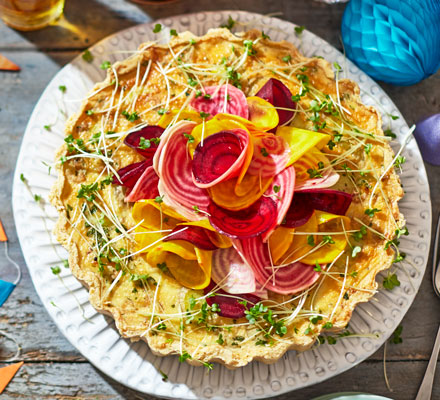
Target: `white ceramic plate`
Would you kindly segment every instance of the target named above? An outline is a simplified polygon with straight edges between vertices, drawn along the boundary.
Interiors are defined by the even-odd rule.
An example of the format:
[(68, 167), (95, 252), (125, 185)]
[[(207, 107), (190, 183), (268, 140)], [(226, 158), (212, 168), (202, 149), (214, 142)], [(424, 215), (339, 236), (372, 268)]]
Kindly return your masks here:
[[(179, 363), (176, 357), (154, 357), (144, 342), (131, 343), (120, 337), (112, 320), (96, 312), (88, 301), (88, 293), (67, 269), (62, 269), (62, 283), (51, 271), (50, 266), (60, 265), (60, 258), (66, 258), (66, 253), (49, 235), (56, 219), (56, 211), (49, 205), (45, 204), (45, 212), (36, 204), (20, 180), (21, 172), (27, 178), (33, 191), (46, 198), (55, 179), (44, 164), (53, 162), (55, 150), (63, 143), (64, 118), (58, 108), (64, 109), (69, 116), (80, 106), (78, 99), (82, 99), (95, 82), (104, 79), (104, 72), (99, 67), (102, 61), (109, 60), (113, 62), (128, 57), (121, 50), (135, 50), (141, 42), (159, 38), (151, 32), (153, 24), (145, 24), (128, 29), (108, 37), (91, 48), (95, 60), (91, 65), (78, 57), (59, 72), (47, 87), (36, 106), (26, 129), (17, 164), (13, 190), (14, 214), (20, 243), (35, 287), (43, 303), (61, 331), (68, 339), (92, 364), (117, 381), (139, 391), (158, 396), (187, 399), (204, 398), (260, 398), (273, 396), (319, 382), (334, 376), (360, 363), (380, 347), (397, 326), (413, 301), (422, 279), (427, 260), (431, 225), (431, 209), (427, 176), (415, 140), (411, 139), (404, 153), (407, 159), (402, 176), (406, 195), (399, 205), (407, 220), (410, 236), (401, 238), (401, 248), (412, 263), (405, 263), (407, 274), (400, 268), (398, 274), (401, 285), (392, 291), (381, 291), (368, 303), (360, 305), (356, 310), (350, 323), (350, 330), (360, 333), (380, 333), (380, 339), (362, 338), (350, 338), (338, 341), (336, 345), (324, 345), (299, 355), (292, 351), (284, 355), (277, 363), (271, 365), (255, 362), (234, 372), (218, 365), (209, 374), (203, 369)], [(365, 103), (378, 106), (384, 115), (384, 125), (390, 125), (400, 141), (409, 128), (396, 107), (378, 85), (325, 41), (305, 30), (299, 39), (292, 23), (247, 12), (223, 11), (178, 16), (158, 21), (167, 27), (182, 31), (189, 30), (198, 35), (227, 21), (228, 16), (244, 24), (237, 29), (261, 28), (274, 40), (288, 40), (296, 44), (306, 56), (321, 55), (331, 61), (337, 61), (344, 69), (346, 76), (360, 83)], [(165, 28), (159, 36), (164, 41), (169, 39), (169, 30)], [(68, 86), (64, 98), (58, 89), (59, 85)], [(169, 382), (163, 382), (159, 369), (168, 374)], [(88, 320), (84, 320), (76, 301), (82, 305)], [(54, 123), (51, 133), (44, 130), (43, 125)], [(391, 122), (386, 113), (398, 115), (399, 119)]]

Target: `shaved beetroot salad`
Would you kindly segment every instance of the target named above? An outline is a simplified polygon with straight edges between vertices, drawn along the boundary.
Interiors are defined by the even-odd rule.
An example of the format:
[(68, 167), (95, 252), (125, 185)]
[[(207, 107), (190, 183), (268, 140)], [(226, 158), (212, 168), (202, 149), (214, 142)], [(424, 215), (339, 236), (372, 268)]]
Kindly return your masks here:
[(133, 217), (136, 223), (138, 253), (143, 253), (151, 265), (166, 266), (169, 273), (183, 286), (213, 294), (207, 298), (209, 304), (218, 304), (222, 317), (239, 318), (245, 316), (245, 311), (273, 292), (282, 295), (293, 294), (311, 287), (329, 263), (335, 260), (347, 245), (345, 232), (351, 221), (346, 215), (353, 195), (329, 188), (338, 181), (339, 176), (321, 149), (330, 139), (330, 135), (289, 126), (296, 114), (296, 105), (288, 88), (278, 79), (270, 79), (253, 97), (248, 97), (239, 89), (228, 84), (204, 88), (201, 94), (193, 95), (186, 110), (171, 110), (163, 115), (157, 126), (148, 126), (127, 135), (124, 143), (143, 156), (145, 160), (123, 167), (113, 179), (113, 184), (125, 187), (125, 200), (133, 203)]

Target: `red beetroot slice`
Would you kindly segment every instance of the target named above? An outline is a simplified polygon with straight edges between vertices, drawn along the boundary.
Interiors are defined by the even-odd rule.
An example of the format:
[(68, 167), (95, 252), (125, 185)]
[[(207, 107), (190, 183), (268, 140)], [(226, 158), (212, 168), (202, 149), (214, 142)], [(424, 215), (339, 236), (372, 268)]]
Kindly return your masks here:
[[(286, 108), (294, 110), (296, 106), (292, 99), (292, 94), (288, 88), (280, 81), (274, 78), (270, 78), (262, 88), (257, 92), (256, 96), (262, 98), (270, 103), (275, 107)], [(279, 125), (283, 125), (293, 117), (294, 111), (277, 109), (279, 117)]]
[(235, 241), (234, 245), (254, 271), (255, 278), (264, 288), (279, 294), (290, 294), (299, 292), (311, 286), (319, 278), (320, 273), (314, 270), (314, 266), (305, 264), (298, 262), (278, 267), (276, 266), (272, 267), (268, 244), (263, 243), (261, 237), (256, 237), (248, 239)]
[[(181, 225), (173, 229), (173, 231), (169, 234), (173, 236), (168, 237), (163, 240), (164, 242), (174, 240), (181, 240), (189, 242), (199, 249), (206, 250), (215, 250), (218, 248), (211, 241), (208, 236), (205, 229), (197, 226), (188, 225), (184, 231)], [(179, 233), (175, 234), (173, 233), (179, 231)]]
[[(159, 138), (163, 133), (164, 129), (158, 126), (147, 126), (137, 131), (133, 132), (127, 135), (124, 140), (124, 143), (128, 146), (136, 150), (140, 154), (147, 158), (149, 158), (153, 156), (158, 146), (158, 144), (150, 140), (155, 138)], [(144, 147), (148, 146), (150, 147), (144, 148), (140, 148), (141, 138), (145, 138)]]
[(145, 199), (153, 199), (160, 195), (159, 194), (158, 187), (159, 179), (152, 165), (147, 167), (134, 186), (126, 196), (124, 200), (127, 202), (134, 202)]
[[(192, 165), (192, 171), (197, 183), (201, 183), (205, 184), (214, 181), (223, 175), (232, 167), (239, 157), (243, 150), (240, 138), (232, 131), (225, 130), (209, 136), (203, 141), (203, 147), (201, 141), (195, 149)], [(240, 169), (238, 167), (235, 175), (238, 175)], [(235, 174), (231, 174), (228, 178), (232, 178)]]
[(293, 199), (289, 208), (286, 214), (284, 222), (282, 224), (283, 226), (291, 228), (295, 228), (304, 225), (311, 217), (314, 211), (314, 208), (310, 201), (308, 194), (306, 194), (295, 192)]
[(247, 209), (236, 211), (227, 210), (219, 207), (211, 201), (208, 207), (209, 219), (211, 225), (217, 229), (221, 233), (232, 238), (248, 238), (259, 235), (271, 227), (276, 220), (277, 212), (277, 205), (271, 198), (263, 197)]
[(203, 93), (199, 96), (192, 99), (189, 105), (197, 111), (207, 113), (211, 116), (221, 113), (226, 113), (239, 116), (248, 120), (249, 114), (248, 105), (244, 94), (240, 89), (228, 84), (226, 85), (205, 87)]
[(314, 209), (338, 215), (345, 215), (351, 203), (353, 197), (351, 194), (336, 190), (330, 189), (322, 189), (316, 190), (312, 189), (308, 189), (301, 192), (301, 194), (307, 195)]
[(112, 182), (115, 185), (121, 185), (130, 189), (134, 187), (136, 183), (145, 170), (152, 163), (149, 161), (143, 161), (134, 163), (122, 168), (117, 171), (119, 178), (115, 175)]
[(337, 215), (345, 215), (352, 201), (352, 195), (344, 192), (330, 189), (310, 189), (299, 192), (295, 192), (293, 200), (287, 213), (284, 225), (285, 226), (293, 228), (303, 225), (309, 220), (315, 209)]
[[(213, 292), (217, 295), (210, 297), (206, 298), (207, 303), (211, 306), (215, 303), (219, 305), (220, 311), (218, 314), (223, 317), (232, 318), (236, 319), (241, 318), (245, 316), (245, 311), (251, 308), (261, 300), (260, 298), (252, 294), (242, 294), (232, 295), (235, 297), (229, 297), (231, 295), (221, 289), (218, 289)], [(204, 288), (204, 293), (207, 294), (211, 292), (216, 286), (216, 285), (212, 280), (208, 287)], [(243, 301), (247, 302), (246, 307), (238, 301)]]

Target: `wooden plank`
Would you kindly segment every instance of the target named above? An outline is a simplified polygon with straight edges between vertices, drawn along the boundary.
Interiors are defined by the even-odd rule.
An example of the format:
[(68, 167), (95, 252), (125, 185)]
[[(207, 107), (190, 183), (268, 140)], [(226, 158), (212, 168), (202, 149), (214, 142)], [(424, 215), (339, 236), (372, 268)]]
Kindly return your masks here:
[[(71, 24), (66, 29), (59, 25), (51, 26), (41, 30), (30, 32), (17, 32), (5, 26), (0, 26), (0, 49), (5, 48), (19, 50), (35, 48), (43, 50), (58, 49), (82, 49), (115, 32), (137, 24), (151, 21), (169, 16), (202, 11), (200, 10), (213, 11), (220, 9), (227, 10), (243, 10), (265, 14), (275, 13), (282, 14), (283, 19), (305, 26), (315, 33), (325, 38), (340, 49), (339, 31), (342, 11), (346, 5), (341, 4), (331, 5), (309, 0), (296, 0), (294, 4), (280, 0), (276, 0), (269, 2), (265, 0), (256, 0), (238, 4), (236, 0), (222, 0), (215, 2), (208, 0), (200, 0), (196, 3), (182, 1), (154, 6), (149, 5), (141, 6), (127, 1), (117, 0), (98, 1), (94, 0), (76, 0), (66, 2), (65, 18)], [(97, 12), (83, 12), (92, 9)]]
[[(31, 399), (67, 399), (109, 399), (113, 400), (132, 399), (155, 399), (155, 397), (149, 396), (127, 388), (103, 375), (90, 365), (86, 363), (27, 363), (21, 369), (6, 389), (2, 396), (2, 400)], [(273, 400), (308, 400), (321, 395), (337, 392), (344, 392), (351, 391), (371, 393), (400, 400), (413, 400), (428, 362), (412, 361), (407, 362), (391, 362), (387, 364), (387, 371), (390, 384), (393, 392), (389, 391), (385, 385), (382, 362), (369, 362), (361, 364), (346, 372), (334, 378), (310, 387), (274, 397)], [(434, 385), (432, 399), (440, 399), (440, 385)], [(440, 379), (440, 372), (438, 368), (436, 379)]]

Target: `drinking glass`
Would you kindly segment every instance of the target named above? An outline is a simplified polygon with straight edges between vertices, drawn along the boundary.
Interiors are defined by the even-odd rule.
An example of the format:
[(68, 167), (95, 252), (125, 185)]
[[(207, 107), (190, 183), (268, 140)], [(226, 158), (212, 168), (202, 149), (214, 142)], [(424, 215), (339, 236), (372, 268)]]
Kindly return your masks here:
[(39, 29), (45, 27), (61, 16), (63, 11), (65, 0), (0, 0), (0, 16), (5, 23), (15, 29), (26, 31)]

